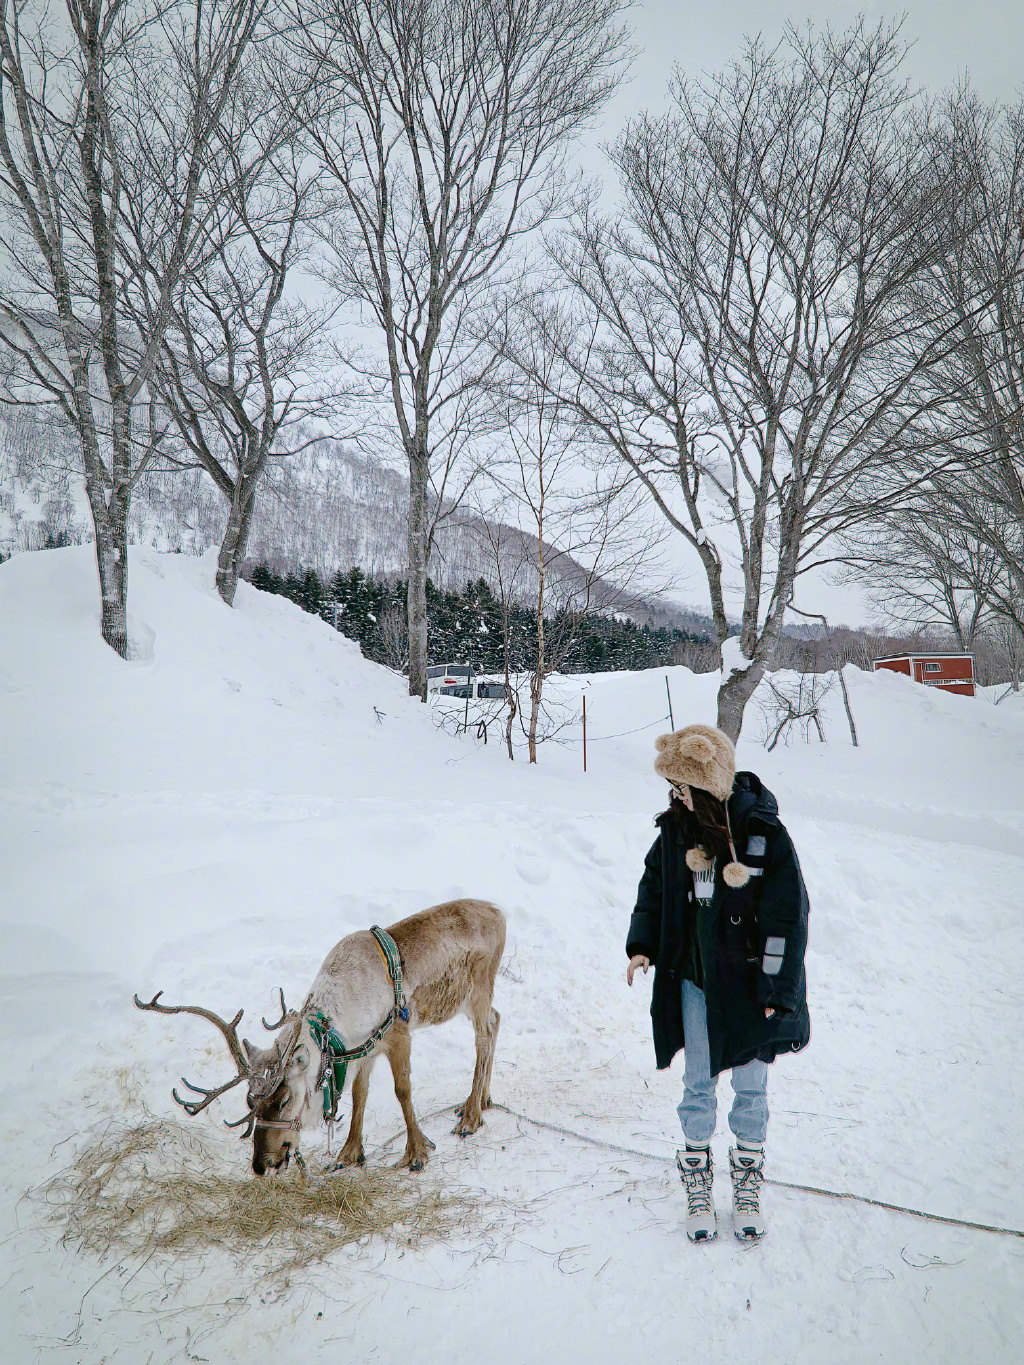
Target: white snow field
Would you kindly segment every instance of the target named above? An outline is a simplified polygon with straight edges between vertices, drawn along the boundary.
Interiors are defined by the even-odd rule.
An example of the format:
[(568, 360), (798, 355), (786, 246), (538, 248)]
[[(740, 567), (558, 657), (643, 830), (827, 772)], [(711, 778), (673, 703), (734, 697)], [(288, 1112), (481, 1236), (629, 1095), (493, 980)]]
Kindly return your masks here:
[[(664, 671), (560, 680), (566, 699), (588, 692), (588, 773), (577, 742), (544, 745), (539, 766), (508, 762), (501, 744), (441, 734), (396, 678), (318, 620), (243, 583), (232, 612), (214, 594), (214, 561), (132, 550), (130, 587), (135, 661), (122, 663), (99, 640), (96, 578), (88, 547), (18, 555), (0, 568), (0, 1358), (9, 1365), (259, 1361), (616, 1365), (620, 1362), (1015, 1362), (1024, 1350), (1024, 1240), (777, 1187), (765, 1189), (769, 1236), (747, 1248), (727, 1232), (704, 1248), (686, 1242), (683, 1194), (673, 1167), (683, 1060), (657, 1074), (648, 1021), (649, 979), (626, 989), (624, 935), (664, 787), (650, 765), (666, 708)], [(753, 704), (738, 757), (774, 790), (800, 853), (813, 904), (808, 961), (812, 1046), (771, 1068), (768, 1175), (974, 1222), (1024, 1230), (1024, 905), (1024, 710), (847, 670), (862, 747), (851, 747), (839, 695), (830, 695), (826, 739), (764, 752)], [(182, 1075), (212, 1086), (231, 1075), (223, 1042), (203, 1020), (139, 1014), (132, 992), (244, 1015), (251, 1038), (275, 1006), (277, 985), (297, 1004), (329, 948), (344, 934), (464, 894), (496, 900), (509, 916), (508, 952), (495, 997), (501, 1016), (493, 1098), (573, 1137), (491, 1110), (479, 1134), (462, 1141), (449, 1132), (472, 1073), (472, 1030), (462, 1018), (414, 1037), (414, 1102), (437, 1149), (422, 1179), (504, 1200), (495, 1226), (416, 1250), (374, 1240), (269, 1289), (257, 1262), (240, 1266), (225, 1253), (99, 1262), (60, 1241), (28, 1195), (115, 1119), (175, 1114), (169, 1091)], [(369, 1164), (394, 1162), (401, 1121), (386, 1065), (375, 1070), (366, 1125)], [(229, 1168), (245, 1173), (249, 1149), (220, 1125), (243, 1110), (237, 1089), (191, 1122)], [(713, 721), (716, 678), (669, 669), (675, 724)], [(716, 1153), (718, 1210), (727, 1215), (728, 1080), (722, 1077)]]

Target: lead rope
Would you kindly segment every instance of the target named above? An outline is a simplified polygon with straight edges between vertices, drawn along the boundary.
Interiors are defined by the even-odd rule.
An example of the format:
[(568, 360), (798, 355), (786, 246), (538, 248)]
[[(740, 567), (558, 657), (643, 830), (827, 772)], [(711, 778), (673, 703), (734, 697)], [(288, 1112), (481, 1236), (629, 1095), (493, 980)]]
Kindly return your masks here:
[[(848, 1192), (833, 1191), (827, 1188), (774, 1179), (765, 1177), (764, 1183), (775, 1187), (813, 1194), (840, 1200), (849, 1200), (938, 1223), (1024, 1239), (1024, 1230), (980, 1223), (936, 1214)], [(536, 1119), (493, 1101), (489, 1107), (542, 1129), (575, 1139), (585, 1144), (667, 1165), (674, 1164), (674, 1159), (646, 1152), (588, 1136), (558, 1125)], [(451, 1112), (451, 1105), (446, 1105), (424, 1116), (421, 1123)], [(379, 1150), (383, 1150), (405, 1135), (404, 1129), (380, 1143)]]

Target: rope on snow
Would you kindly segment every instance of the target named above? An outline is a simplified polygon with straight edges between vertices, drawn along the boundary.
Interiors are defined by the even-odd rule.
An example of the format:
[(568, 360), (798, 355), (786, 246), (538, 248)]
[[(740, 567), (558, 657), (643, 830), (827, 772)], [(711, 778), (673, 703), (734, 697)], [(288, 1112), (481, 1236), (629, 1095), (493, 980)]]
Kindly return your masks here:
[[(1008, 1228), (940, 1215), (848, 1192), (835, 1191), (820, 1187), (774, 1179), (766, 1177), (765, 1183), (772, 1186), (843, 1200), (848, 1200), (939, 1223), (1024, 1239), (1024, 1230)], [(493, 1101), (490, 1107), (539, 1128), (566, 1136), (592, 1146), (664, 1164), (672, 1164), (674, 1159), (598, 1139), (552, 1123), (542, 1121)], [(445, 1106), (423, 1117), (425, 1121), (451, 1111), (451, 1106)], [(384, 1149), (404, 1134), (404, 1129), (380, 1145)]]

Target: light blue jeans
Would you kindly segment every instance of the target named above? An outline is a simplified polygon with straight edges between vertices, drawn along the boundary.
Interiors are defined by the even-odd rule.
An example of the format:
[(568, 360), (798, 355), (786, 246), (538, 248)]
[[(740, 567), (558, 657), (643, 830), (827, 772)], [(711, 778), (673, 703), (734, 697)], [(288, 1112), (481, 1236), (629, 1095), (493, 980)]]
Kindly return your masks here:
[[(682, 1004), (685, 1039), (684, 1096), (677, 1109), (686, 1142), (704, 1145), (715, 1133), (717, 1107), (716, 1082), (711, 1079), (706, 1007), (704, 993), (685, 979), (682, 983)], [(768, 1064), (754, 1060), (731, 1071), (731, 1082), (735, 1095), (729, 1118), (729, 1127), (739, 1142), (751, 1144), (764, 1144), (769, 1115), (766, 1096)]]

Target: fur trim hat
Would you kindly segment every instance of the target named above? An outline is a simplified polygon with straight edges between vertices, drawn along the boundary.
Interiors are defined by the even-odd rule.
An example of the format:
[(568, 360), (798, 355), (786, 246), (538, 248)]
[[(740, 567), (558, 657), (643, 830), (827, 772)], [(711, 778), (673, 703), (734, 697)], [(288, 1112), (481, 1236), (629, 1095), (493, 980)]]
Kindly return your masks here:
[[(728, 799), (732, 791), (735, 774), (735, 749), (729, 738), (718, 728), (695, 724), (656, 738), (657, 755), (654, 766), (657, 773), (672, 784), (695, 787), (708, 792), (724, 805), (732, 861), (723, 866), (722, 874), (727, 885), (736, 888), (746, 885), (750, 878), (750, 869), (738, 861), (733, 841), (728, 811)], [(686, 861), (692, 872), (704, 871), (711, 866), (704, 849), (698, 847), (687, 850)]]
[(671, 783), (696, 787), (708, 792), (722, 802), (726, 801), (731, 793), (735, 774), (735, 752), (733, 744), (721, 730), (710, 726), (694, 724), (656, 738), (656, 747), (658, 752), (654, 765), (657, 773)]

